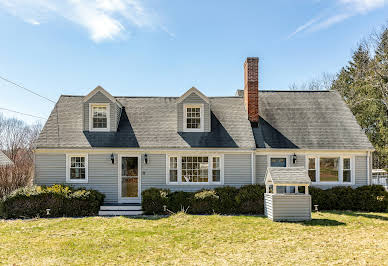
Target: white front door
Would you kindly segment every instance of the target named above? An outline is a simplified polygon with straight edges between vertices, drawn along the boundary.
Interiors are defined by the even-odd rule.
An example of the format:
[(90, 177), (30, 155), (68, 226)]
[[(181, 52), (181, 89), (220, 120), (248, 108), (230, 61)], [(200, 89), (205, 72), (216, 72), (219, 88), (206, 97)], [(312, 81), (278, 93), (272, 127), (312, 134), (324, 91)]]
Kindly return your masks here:
[(119, 161), (118, 168), (119, 166), (118, 195), (118, 201), (122, 203), (140, 203), (141, 197), (140, 181), (141, 177), (141, 156), (137, 155), (119, 155)]

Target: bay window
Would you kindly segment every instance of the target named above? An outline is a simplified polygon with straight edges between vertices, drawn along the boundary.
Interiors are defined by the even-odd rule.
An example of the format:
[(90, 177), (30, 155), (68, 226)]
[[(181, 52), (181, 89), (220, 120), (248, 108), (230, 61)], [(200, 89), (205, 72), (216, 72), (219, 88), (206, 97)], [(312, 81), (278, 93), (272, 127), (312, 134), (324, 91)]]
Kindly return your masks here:
[(181, 156), (169, 156), (169, 167), (167, 173), (168, 175), (167, 182), (173, 184), (220, 184), (223, 182), (222, 177), (221, 156), (188, 156), (185, 155)]
[(308, 170), (308, 174), (312, 182), (322, 184), (350, 184), (354, 183), (354, 180), (352, 162), (353, 158), (345, 156), (308, 156), (306, 163), (306, 169)]

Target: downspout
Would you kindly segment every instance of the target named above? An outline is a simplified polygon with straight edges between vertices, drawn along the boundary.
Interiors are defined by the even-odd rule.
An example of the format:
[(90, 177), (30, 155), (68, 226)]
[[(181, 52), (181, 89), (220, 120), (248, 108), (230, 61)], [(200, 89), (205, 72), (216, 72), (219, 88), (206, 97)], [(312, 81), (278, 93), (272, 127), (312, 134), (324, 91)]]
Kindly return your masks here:
[(255, 159), (256, 155), (255, 157), (255, 152), (254, 150), (251, 154), (251, 174), (252, 178), (251, 179), (251, 183), (254, 184), (256, 183), (256, 178), (255, 174), (256, 172), (255, 161), (256, 157)]
[(367, 185), (370, 185), (371, 181), (370, 183), (370, 151), (368, 151), (367, 154)]

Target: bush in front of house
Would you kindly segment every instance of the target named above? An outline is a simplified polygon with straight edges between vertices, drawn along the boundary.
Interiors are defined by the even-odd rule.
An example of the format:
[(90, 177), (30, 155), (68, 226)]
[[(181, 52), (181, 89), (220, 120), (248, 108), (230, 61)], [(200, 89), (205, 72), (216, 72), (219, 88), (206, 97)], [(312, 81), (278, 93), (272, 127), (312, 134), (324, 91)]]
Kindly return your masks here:
[(235, 198), (238, 205), (238, 207), (239, 213), (248, 214), (263, 214), (264, 212), (264, 198), (265, 188), (264, 186), (254, 185), (249, 185), (241, 187), (238, 191), (238, 193)]
[[(93, 216), (98, 214), (99, 209), (104, 200), (105, 195), (95, 190), (75, 189), (71, 187), (60, 185), (54, 185), (52, 186), (35, 186), (19, 188), (3, 198), (0, 202), (0, 216), (7, 218), (22, 218), (45, 217), (61, 217), (65, 216), (70, 217)], [(48, 215), (46, 209), (50, 209), (50, 213)]]
[[(209, 190), (204, 189), (196, 192), (171, 191), (154, 188), (143, 191), (142, 196), (142, 202), (143, 211), (147, 214), (167, 214), (163, 208), (164, 204), (170, 212), (178, 212), (183, 210), (192, 214), (211, 214), (215, 213), (222, 214), (264, 214), (264, 200), (265, 186), (259, 185), (248, 185), (238, 188), (225, 186)], [(312, 205), (319, 205), (319, 210), (342, 210), (363, 211), (388, 212), (388, 192), (381, 186), (374, 185), (355, 188), (339, 186), (324, 190), (316, 187), (308, 188), (312, 198)]]
[[(263, 202), (265, 187), (260, 185), (250, 185), (239, 188), (231, 187), (226, 186), (210, 190), (205, 189), (195, 192), (189, 192), (179, 191), (171, 192), (166, 190), (153, 188), (146, 190), (142, 192), (142, 207), (145, 214), (167, 214), (163, 210), (163, 205), (166, 205), (167, 209), (172, 212), (178, 212), (183, 210), (188, 213), (195, 214), (211, 214), (215, 213), (224, 214), (240, 214), (244, 213), (255, 214), (263, 214)], [(156, 203), (160, 200), (160, 204)], [(159, 196), (163, 194), (165, 196)]]
[(167, 199), (167, 195), (171, 193), (170, 192), (169, 190), (158, 189), (154, 188), (149, 188), (151, 189), (144, 190), (142, 193), (142, 208), (144, 212), (144, 214), (163, 214), (165, 213), (164, 208), (165, 205), (166, 207), (168, 202)]
[(350, 187), (335, 187), (325, 190), (318, 188), (310, 187), (309, 191), (312, 198), (312, 205), (318, 205), (319, 210), (342, 210), (365, 211), (384, 212), (388, 212), (388, 193), (383, 186), (375, 185), (370, 186), (362, 186), (354, 189)]

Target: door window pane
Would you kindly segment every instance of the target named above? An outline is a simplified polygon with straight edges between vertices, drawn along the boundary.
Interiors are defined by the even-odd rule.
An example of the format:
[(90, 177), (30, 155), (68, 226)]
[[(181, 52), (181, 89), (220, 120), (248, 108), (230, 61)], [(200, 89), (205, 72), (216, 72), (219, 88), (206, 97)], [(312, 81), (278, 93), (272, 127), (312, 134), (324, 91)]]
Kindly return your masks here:
[(138, 178), (138, 157), (122, 157), (122, 183), (121, 181), (122, 187), (121, 196), (124, 197), (138, 197), (138, 183), (139, 179)]
[(123, 177), (122, 180), (122, 197), (138, 197), (138, 178), (136, 177)]
[(320, 158), (320, 181), (323, 182), (339, 182), (338, 173), (339, 158)]
[(122, 176), (138, 176), (138, 157), (122, 157)]

